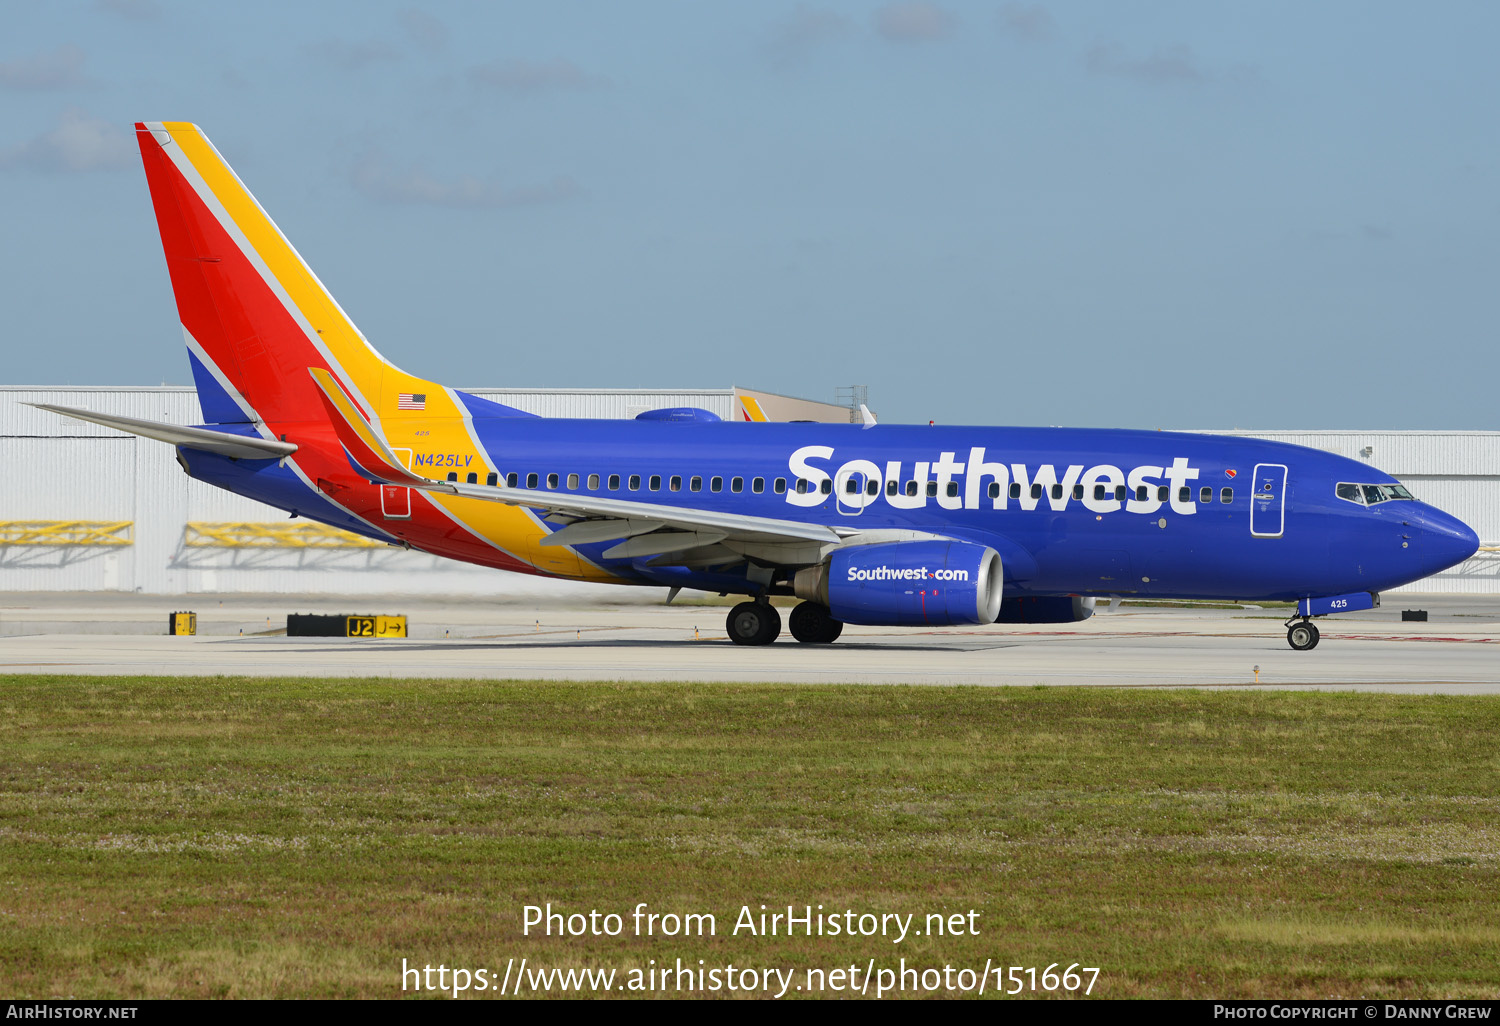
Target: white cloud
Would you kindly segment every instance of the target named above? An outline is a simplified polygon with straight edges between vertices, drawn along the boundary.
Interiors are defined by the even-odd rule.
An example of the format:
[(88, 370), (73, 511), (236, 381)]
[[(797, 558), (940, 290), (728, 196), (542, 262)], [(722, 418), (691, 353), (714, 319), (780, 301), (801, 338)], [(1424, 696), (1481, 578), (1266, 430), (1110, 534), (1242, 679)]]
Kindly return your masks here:
[(397, 19), (405, 33), (417, 48), (430, 55), (436, 55), (446, 48), (449, 34), (446, 25), (432, 14), (416, 9), (408, 8), (398, 11)]
[(1030, 39), (1045, 39), (1051, 35), (1056, 26), (1049, 12), (1042, 5), (1032, 4), (1008, 3), (1001, 8), (999, 16), (1002, 27), (1008, 32), (1019, 37)]
[(608, 80), (587, 73), (572, 62), (559, 58), (548, 61), (531, 61), (520, 59), (492, 62), (472, 68), (469, 72), (470, 79), (476, 83), (514, 93), (533, 93), (552, 90), (586, 88), (606, 84)]
[(1091, 72), (1151, 83), (1199, 83), (1207, 80), (1208, 75), (1200, 69), (1190, 48), (1185, 43), (1159, 48), (1149, 57), (1135, 58), (1126, 55), (1116, 46), (1099, 45), (1092, 48), (1086, 58), (1087, 67)]
[(16, 89), (40, 90), (69, 88), (89, 84), (81, 71), (86, 57), (82, 49), (72, 45), (63, 45), (51, 52), (0, 63), (0, 86)]
[(875, 26), (877, 31), (888, 40), (899, 42), (921, 42), (942, 39), (950, 34), (955, 24), (954, 16), (935, 4), (924, 2), (905, 2), (890, 4), (879, 9), (875, 15)]
[(47, 172), (77, 172), (118, 169), (130, 166), (134, 159), (134, 146), (131, 138), (121, 127), (90, 115), (82, 109), (74, 107), (63, 112), (56, 128), (26, 142), (6, 147), (0, 147), (0, 168), (23, 168)]
[(494, 177), (482, 178), (471, 175), (461, 175), (449, 181), (438, 180), (416, 164), (402, 171), (391, 169), (380, 151), (370, 150), (356, 162), (351, 178), (354, 189), (371, 198), (383, 202), (401, 204), (420, 204), (464, 208), (501, 208), (558, 202), (582, 196), (583, 190), (570, 176), (558, 176), (545, 183), (508, 186)]
[(766, 44), (766, 52), (772, 63), (784, 67), (800, 63), (818, 46), (849, 36), (854, 32), (854, 24), (846, 17), (835, 12), (813, 8), (800, 3), (788, 18), (774, 27)]
[(159, 4), (154, 0), (95, 0), (95, 7), (100, 10), (133, 20), (146, 21), (158, 19), (162, 12)]
[(333, 66), (345, 71), (357, 71), (378, 63), (400, 60), (401, 54), (392, 44), (379, 40), (370, 40), (358, 42), (336, 39), (330, 39), (302, 46), (303, 53), (315, 61)]

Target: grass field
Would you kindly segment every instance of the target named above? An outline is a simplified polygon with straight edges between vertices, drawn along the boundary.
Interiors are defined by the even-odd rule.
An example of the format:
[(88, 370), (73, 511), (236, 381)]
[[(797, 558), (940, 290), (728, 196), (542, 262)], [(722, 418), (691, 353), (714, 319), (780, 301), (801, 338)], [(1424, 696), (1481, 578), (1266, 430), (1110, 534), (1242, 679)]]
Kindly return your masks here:
[[(11, 677), (0, 679), (0, 987), (4, 996), (397, 996), (401, 961), (502, 970), (510, 957), (548, 966), (644, 967), (651, 960), (807, 967), (906, 959), (909, 965), (1099, 966), (1098, 996), (1490, 996), (1500, 993), (1500, 699), (1299, 693), (1037, 689)], [(978, 936), (791, 939), (728, 935), (739, 907), (766, 904), (909, 913), (981, 911)], [(522, 905), (549, 903), (565, 911), (715, 912), (719, 935), (700, 939), (521, 936)]]

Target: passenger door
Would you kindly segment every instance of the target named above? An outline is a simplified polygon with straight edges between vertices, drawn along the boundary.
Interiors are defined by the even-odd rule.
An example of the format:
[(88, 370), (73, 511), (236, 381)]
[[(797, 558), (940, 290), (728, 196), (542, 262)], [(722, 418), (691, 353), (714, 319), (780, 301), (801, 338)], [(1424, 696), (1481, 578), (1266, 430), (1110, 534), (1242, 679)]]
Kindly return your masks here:
[(1250, 525), (1252, 537), (1261, 538), (1281, 538), (1284, 532), (1284, 515), (1285, 495), (1288, 470), (1287, 465), (1273, 464), (1257, 464), (1252, 479)]

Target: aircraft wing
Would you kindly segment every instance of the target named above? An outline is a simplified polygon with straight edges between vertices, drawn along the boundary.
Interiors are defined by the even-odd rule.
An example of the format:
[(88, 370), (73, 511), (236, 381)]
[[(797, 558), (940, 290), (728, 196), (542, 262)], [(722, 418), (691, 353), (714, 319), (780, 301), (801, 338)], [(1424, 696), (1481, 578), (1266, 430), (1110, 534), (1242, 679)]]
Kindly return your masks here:
[(205, 428), (180, 426), (48, 404), (27, 404), (39, 409), (86, 421), (127, 433), (234, 458), (265, 459), (287, 456), (297, 451), (297, 445), (282, 441), (237, 435)]
[(725, 541), (763, 544), (836, 545), (861, 532), (801, 522), (592, 495), (474, 484), (423, 478), (409, 471), (393, 453), (378, 430), (370, 423), (327, 370), (311, 368), (341, 443), (354, 464), (372, 480), (435, 492), (523, 506), (544, 512), (551, 522), (566, 525), (543, 540), (542, 545), (572, 545), (624, 539), (604, 554), (611, 558), (648, 556), (713, 546)]

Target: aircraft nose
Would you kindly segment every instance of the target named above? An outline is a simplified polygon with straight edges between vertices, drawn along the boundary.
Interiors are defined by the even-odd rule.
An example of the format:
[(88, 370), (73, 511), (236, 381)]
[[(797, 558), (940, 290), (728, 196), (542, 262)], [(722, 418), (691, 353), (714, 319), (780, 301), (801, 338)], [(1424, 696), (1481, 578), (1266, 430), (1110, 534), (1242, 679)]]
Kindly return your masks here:
[(1433, 507), (1425, 507), (1417, 525), (1419, 530), (1415, 542), (1420, 547), (1418, 554), (1424, 564), (1430, 565), (1429, 574), (1436, 573), (1469, 559), (1479, 548), (1479, 538), (1475, 531), (1459, 519)]

